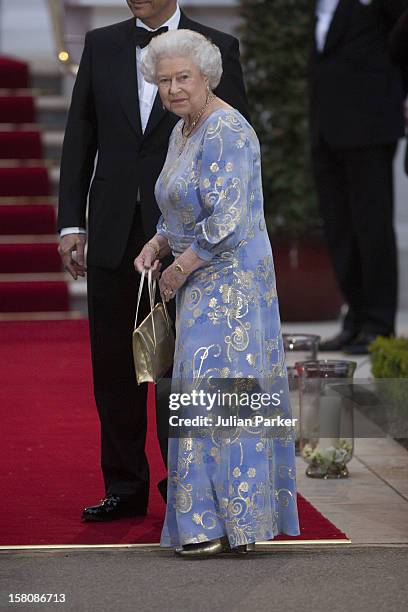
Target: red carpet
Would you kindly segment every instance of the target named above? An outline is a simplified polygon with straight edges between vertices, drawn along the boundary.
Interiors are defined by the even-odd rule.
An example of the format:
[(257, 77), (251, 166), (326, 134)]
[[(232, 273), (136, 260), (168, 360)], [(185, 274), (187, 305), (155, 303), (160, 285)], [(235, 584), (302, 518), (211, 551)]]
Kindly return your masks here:
[(40, 132), (12, 131), (0, 132), (0, 159), (32, 159), (37, 160), (42, 158), (43, 154)]
[(18, 88), (25, 88), (29, 86), (29, 73), (27, 64), (13, 58), (5, 57), (0, 57), (0, 84), (1, 88), (17, 89)]
[[(0, 545), (101, 544), (150, 543), (159, 541), (164, 507), (155, 485), (165, 475), (155, 434), (153, 397), (150, 393), (149, 410), (149, 430), (147, 447), (152, 479), (148, 517), (144, 519), (130, 519), (108, 524), (83, 524), (79, 519), (82, 507), (98, 500), (103, 492), (99, 463), (99, 426), (92, 396), (90, 361), (86, 320), (72, 321), (24, 322), (0, 323), (0, 363), (2, 378), (0, 389), (0, 402), (2, 433), (0, 452), (0, 469), (2, 476), (2, 500), (0, 506)], [(279, 540), (345, 539), (345, 535), (340, 531), (299, 495), (298, 502), (302, 534), (296, 538), (280, 536)]]
[(69, 310), (69, 296), (67, 283), (60, 281), (39, 281), (35, 282), (16, 281), (12, 282), (0, 282), (0, 312), (14, 313), (21, 312), (57, 312)]
[[(30, 91), (15, 91), (30, 87), (29, 70), (27, 64), (5, 57), (0, 57), (0, 89), (6, 90), (0, 97), (0, 160), (4, 160), (0, 169), (0, 275), (7, 275), (0, 279), (0, 313), (69, 311), (68, 284), (57, 277), (51, 278), (43, 277), (48, 273), (60, 273), (62, 268), (57, 249), (57, 242), (54, 206), (41, 202), (42, 197), (52, 196), (47, 164), (41, 163), (44, 155), (41, 130), (27, 130), (24, 123), (36, 123), (36, 98), (29, 95)], [(5, 236), (17, 236), (11, 245)], [(28, 235), (37, 235), (36, 239), (27, 239)], [(29, 279), (20, 276), (27, 273), (31, 275)], [(55, 241), (50, 241), (50, 235), (55, 235)], [(11, 131), (9, 123), (15, 124)], [(30, 160), (27, 168), (25, 160)]]
[(9, 273), (60, 272), (63, 270), (61, 260), (57, 250), (58, 246), (57, 242), (54, 243), (34, 244), (27, 243), (23, 244), (0, 244), (0, 273)]
[(34, 196), (45, 196), (49, 195), (50, 187), (49, 188), (48, 170), (44, 167), (36, 167), (16, 168), (13, 167), (9, 168), (0, 168), (0, 196), (23, 196), (27, 197)]
[(0, 206), (0, 226), (2, 235), (15, 235), (54, 234), (56, 223), (55, 207), (50, 204), (20, 205), (9, 205), (5, 204)]
[(29, 96), (0, 96), (0, 115), (2, 123), (33, 123), (35, 120), (35, 106), (33, 97)]

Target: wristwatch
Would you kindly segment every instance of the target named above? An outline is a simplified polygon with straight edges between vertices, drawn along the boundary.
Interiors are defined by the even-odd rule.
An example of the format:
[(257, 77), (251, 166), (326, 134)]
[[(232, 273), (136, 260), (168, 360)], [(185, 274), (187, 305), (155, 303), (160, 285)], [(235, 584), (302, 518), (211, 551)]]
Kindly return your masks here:
[(188, 271), (187, 273), (179, 263), (175, 264), (175, 270), (181, 274), (185, 276), (186, 276), (190, 273)]

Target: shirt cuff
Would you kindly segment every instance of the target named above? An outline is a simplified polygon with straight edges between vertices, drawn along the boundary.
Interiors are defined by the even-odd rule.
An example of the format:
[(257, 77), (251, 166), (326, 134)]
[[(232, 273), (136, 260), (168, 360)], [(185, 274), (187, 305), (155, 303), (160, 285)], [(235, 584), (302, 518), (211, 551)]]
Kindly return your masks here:
[(191, 245), (192, 249), (199, 258), (205, 260), (205, 261), (209, 261), (213, 258), (213, 254), (207, 250), (203, 249), (198, 245), (197, 241), (194, 241)]
[(60, 236), (61, 238), (66, 235), (71, 234), (87, 234), (87, 232), (85, 228), (79, 227), (68, 227), (60, 230)]

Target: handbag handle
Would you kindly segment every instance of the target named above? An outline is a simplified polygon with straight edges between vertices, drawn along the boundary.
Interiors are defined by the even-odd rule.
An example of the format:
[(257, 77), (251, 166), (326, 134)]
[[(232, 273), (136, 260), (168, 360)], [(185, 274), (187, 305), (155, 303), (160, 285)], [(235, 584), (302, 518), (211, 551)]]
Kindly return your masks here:
[[(148, 270), (148, 288), (151, 313), (152, 314), (155, 305), (156, 293), (156, 279), (152, 280), (152, 272), (150, 268)], [(138, 293), (136, 310), (135, 323), (134, 327), (137, 327), (138, 314), (146, 273), (146, 269), (143, 269), (140, 280)], [(170, 329), (170, 319), (165, 302), (162, 299), (163, 309), (165, 314), (166, 322), (168, 330)], [(155, 329), (154, 318), (152, 315), (152, 325), (154, 345), (154, 352), (157, 346)]]
[[(150, 267), (148, 270), (148, 287), (151, 315), (152, 315), (155, 301), (156, 289), (156, 280), (152, 281), (152, 273)], [(135, 328), (137, 327), (138, 313), (146, 274), (146, 270), (143, 269), (139, 286), (137, 301), (135, 321)], [(152, 316), (152, 327), (153, 334), (154, 352), (157, 347), (155, 330), (154, 317)]]

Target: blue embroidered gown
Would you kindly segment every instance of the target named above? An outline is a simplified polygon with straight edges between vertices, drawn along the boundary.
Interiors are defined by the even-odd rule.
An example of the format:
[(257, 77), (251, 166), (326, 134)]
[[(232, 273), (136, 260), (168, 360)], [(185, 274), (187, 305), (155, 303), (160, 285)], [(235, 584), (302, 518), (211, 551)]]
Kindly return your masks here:
[[(280, 414), (290, 416), (285, 365), (272, 253), (264, 219), (259, 142), (253, 129), (236, 109), (219, 109), (211, 113), (182, 149), (182, 120), (175, 126), (170, 139), (166, 162), (156, 185), (156, 198), (162, 214), (156, 230), (167, 238), (175, 258), (191, 246), (198, 256), (206, 261), (206, 265), (190, 275), (176, 296), (177, 320), (173, 379), (181, 389), (191, 390), (191, 385), (212, 377), (219, 379), (258, 379), (284, 390)], [(170, 439), (168, 460), (169, 476), (167, 511), (160, 545), (176, 547), (227, 536), (232, 547), (248, 543), (272, 539), (279, 533), (299, 535), (296, 496), (294, 436), (269, 437), (264, 427), (253, 430), (237, 427), (228, 436), (218, 435), (210, 428), (197, 436)]]

